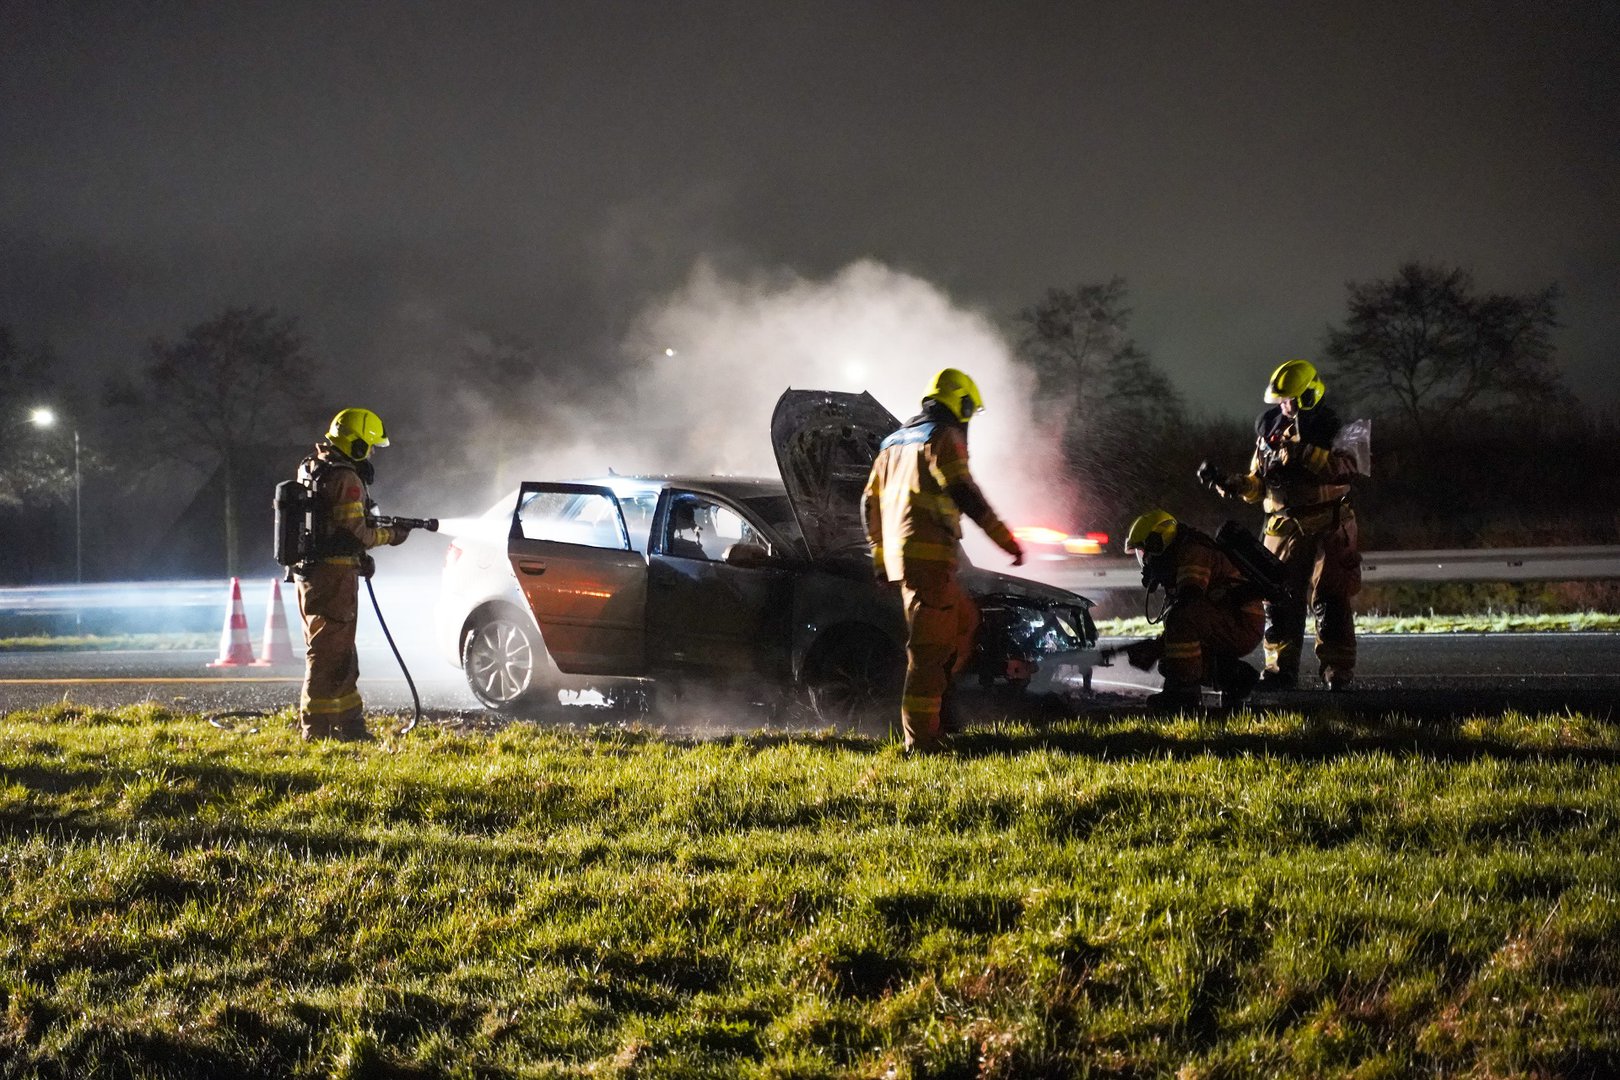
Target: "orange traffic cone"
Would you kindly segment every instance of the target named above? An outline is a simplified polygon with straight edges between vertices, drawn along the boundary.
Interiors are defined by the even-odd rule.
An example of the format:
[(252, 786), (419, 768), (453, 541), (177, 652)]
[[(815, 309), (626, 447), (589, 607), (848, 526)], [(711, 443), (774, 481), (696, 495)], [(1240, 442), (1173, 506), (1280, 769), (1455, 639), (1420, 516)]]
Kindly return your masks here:
[(264, 644), (258, 659), (254, 662), (254, 666), (276, 666), (293, 664), (295, 659), (293, 654), (285, 611), (279, 587), (279, 579), (272, 578), (272, 586), (267, 608), (264, 635)]
[(208, 667), (223, 667), (246, 666), (253, 664), (253, 655), (238, 578), (231, 578), (232, 589), (220, 641), (220, 653), (217, 659), (208, 663)]

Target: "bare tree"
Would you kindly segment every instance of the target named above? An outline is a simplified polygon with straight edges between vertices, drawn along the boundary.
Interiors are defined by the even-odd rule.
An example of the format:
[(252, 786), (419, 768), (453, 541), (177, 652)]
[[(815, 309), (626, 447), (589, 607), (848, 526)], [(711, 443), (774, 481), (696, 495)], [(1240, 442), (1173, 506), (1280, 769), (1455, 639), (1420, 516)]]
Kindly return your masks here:
[(289, 429), (303, 430), (314, 398), (313, 383), (318, 366), (294, 317), (282, 317), (273, 309), (229, 307), (215, 317), (189, 328), (177, 342), (158, 337), (150, 343), (143, 384), (118, 383), (108, 387), (107, 404), (124, 409), (170, 454), (196, 459), (199, 453), (216, 457), (223, 486), (227, 572), (237, 574), (239, 563), (236, 463), (252, 448), (282, 440)]
[(1126, 305), (1127, 285), (1117, 276), (1104, 284), (1081, 284), (1070, 290), (1051, 288), (1041, 302), (1018, 312), (1016, 356), (1034, 370), (1038, 395), (1037, 413), (1061, 433), (1066, 458), (1091, 514), (1120, 516), (1143, 491), (1157, 487), (1156, 462), (1144, 449), (1184, 416), (1182, 400), (1170, 381), (1128, 334), (1131, 309)]
[(1343, 328), (1329, 327), (1324, 351), (1334, 382), (1351, 397), (1394, 406), (1419, 431), (1429, 431), (1472, 413), (1492, 411), (1506, 405), (1536, 404), (1561, 390), (1550, 333), (1557, 327), (1557, 285), (1533, 293), (1476, 295), (1472, 276), (1464, 269), (1412, 261), (1402, 265), (1391, 279), (1349, 285), (1349, 312)]

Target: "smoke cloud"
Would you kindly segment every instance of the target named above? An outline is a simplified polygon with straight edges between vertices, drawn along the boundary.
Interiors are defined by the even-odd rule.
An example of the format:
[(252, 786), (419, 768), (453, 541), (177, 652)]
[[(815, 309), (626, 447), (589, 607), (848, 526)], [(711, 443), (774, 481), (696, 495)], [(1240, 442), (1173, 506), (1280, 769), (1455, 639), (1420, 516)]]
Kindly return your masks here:
[(863, 259), (820, 281), (785, 272), (743, 278), (726, 276), (707, 263), (697, 264), (684, 286), (646, 308), (634, 321), (623, 346), (625, 366), (613, 385), (571, 386), (564, 396), (548, 384), (530, 456), (507, 462), (507, 478), (558, 479), (607, 473), (777, 475), (769, 437), (769, 417), (780, 394), (789, 387), (871, 393), (900, 420), (916, 413), (923, 392), (938, 369), (955, 366), (974, 377), (988, 406), (972, 423), (970, 446), (974, 472), (997, 511), (1011, 523), (1064, 524), (1070, 507), (1058, 464), (1059, 447), (1035, 424), (1031, 379), (1013, 360), (1007, 341), (986, 314), (958, 304), (930, 281)]

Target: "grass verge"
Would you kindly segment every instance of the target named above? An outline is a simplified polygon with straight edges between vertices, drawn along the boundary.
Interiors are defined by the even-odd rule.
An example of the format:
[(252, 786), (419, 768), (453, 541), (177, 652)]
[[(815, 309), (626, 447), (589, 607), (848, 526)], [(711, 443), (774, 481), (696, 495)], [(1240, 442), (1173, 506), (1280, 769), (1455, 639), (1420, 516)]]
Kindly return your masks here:
[(147, 705), (103, 713), (64, 706), (0, 718), (0, 1076), (719, 1076), (824, 1077), (1613, 1075), (1620, 1060), (1620, 734), (1583, 716), (1487, 716), (1444, 727), (1271, 713), (1156, 720), (1124, 715), (1038, 728), (1009, 724), (969, 734), (954, 754), (910, 760), (880, 742), (829, 736), (765, 736), (686, 744), (627, 730), (561, 733), (521, 724), (478, 738), (431, 729), (383, 746), (303, 746), (283, 715), (260, 731), (233, 733)]

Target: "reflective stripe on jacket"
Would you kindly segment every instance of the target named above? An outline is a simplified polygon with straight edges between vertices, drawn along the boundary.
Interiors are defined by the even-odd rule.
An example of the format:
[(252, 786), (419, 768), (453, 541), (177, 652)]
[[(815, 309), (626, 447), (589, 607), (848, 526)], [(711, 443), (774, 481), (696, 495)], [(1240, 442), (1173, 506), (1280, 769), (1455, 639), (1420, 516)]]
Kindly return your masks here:
[(876, 567), (891, 581), (902, 581), (907, 561), (955, 564), (959, 556), (961, 510), (947, 489), (971, 492), (981, 511), (974, 519), (999, 545), (1013, 547), (1011, 532), (988, 507), (970, 473), (965, 432), (954, 424), (937, 422), (924, 413), (884, 439), (870, 472), (863, 499), (863, 516)]

